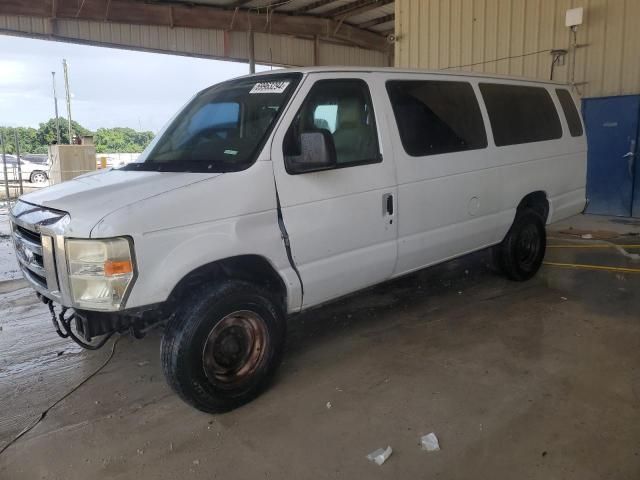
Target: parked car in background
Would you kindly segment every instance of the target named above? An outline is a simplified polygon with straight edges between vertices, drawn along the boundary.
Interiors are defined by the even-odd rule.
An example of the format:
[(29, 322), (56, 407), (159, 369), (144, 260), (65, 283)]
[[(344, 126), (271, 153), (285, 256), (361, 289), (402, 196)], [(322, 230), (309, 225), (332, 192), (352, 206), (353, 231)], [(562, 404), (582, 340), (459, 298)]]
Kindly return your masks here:
[[(23, 181), (40, 184), (45, 183), (48, 179), (49, 165), (47, 156), (47, 163), (39, 163), (33, 162), (21, 157), (20, 162), (20, 170)], [(18, 181), (19, 177), (18, 163), (16, 155), (5, 155), (7, 170), (7, 177), (8, 181)], [(5, 176), (4, 167), (2, 164), (2, 159), (0, 156), (0, 181), (5, 181)]]
[(46, 154), (25, 154), (20, 157), (26, 161), (37, 164), (43, 165), (50, 166), (51, 162), (49, 156)]

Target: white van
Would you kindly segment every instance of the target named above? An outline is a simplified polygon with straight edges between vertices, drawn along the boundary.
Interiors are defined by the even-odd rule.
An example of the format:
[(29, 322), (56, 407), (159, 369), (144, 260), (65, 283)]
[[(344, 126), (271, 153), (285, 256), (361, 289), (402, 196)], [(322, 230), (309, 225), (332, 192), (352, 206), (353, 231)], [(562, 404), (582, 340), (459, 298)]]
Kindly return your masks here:
[(53, 320), (59, 333), (93, 349), (115, 332), (143, 333), (152, 323), (167, 321), (161, 348), (162, 365), (169, 384), (186, 402), (206, 412), (223, 412), (253, 399), (267, 384), (282, 357), (287, 316), (364, 288), (493, 245), (499, 265), (511, 280), (527, 280), (539, 270), (545, 251), (545, 224), (581, 212), (585, 203), (586, 145), (581, 119), (568, 87), (555, 83), (453, 73), (341, 68), (306, 68), (249, 76), (218, 84), (197, 94), (169, 123), (135, 162), (119, 169), (92, 174), (21, 197), (11, 212), (15, 246), (24, 275), (54, 314), (54, 303), (63, 307)]

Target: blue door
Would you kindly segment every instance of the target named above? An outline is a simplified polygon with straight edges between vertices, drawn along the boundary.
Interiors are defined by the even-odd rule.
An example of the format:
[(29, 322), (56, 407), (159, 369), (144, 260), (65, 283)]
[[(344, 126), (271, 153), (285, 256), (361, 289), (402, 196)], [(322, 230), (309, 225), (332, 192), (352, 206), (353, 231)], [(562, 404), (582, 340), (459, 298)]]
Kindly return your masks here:
[(587, 189), (588, 203), (586, 213), (621, 216), (640, 216), (640, 177), (636, 163), (638, 144), (638, 128), (640, 116), (640, 96), (618, 96), (614, 97), (592, 98), (583, 100), (583, 115), (586, 127), (588, 146)]

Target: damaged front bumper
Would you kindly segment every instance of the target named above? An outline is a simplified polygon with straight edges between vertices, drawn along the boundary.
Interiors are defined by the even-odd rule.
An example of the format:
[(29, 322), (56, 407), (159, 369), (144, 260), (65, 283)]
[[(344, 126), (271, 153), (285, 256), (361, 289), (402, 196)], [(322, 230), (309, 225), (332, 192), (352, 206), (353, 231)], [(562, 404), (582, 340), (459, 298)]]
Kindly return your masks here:
[[(114, 312), (104, 312), (73, 309), (73, 305), (69, 282), (65, 237), (66, 230), (70, 220), (69, 213), (18, 201), (10, 211), (11, 232), (18, 262), (24, 277), (43, 302), (48, 305), (56, 331), (62, 338), (70, 338), (85, 348), (98, 348), (106, 342), (105, 338), (114, 334), (130, 331), (137, 337), (141, 336), (147, 327), (159, 321), (165, 316), (162, 306), (154, 305), (133, 309)], [(96, 344), (89, 343), (99, 337), (103, 337)], [(57, 304), (60, 310), (56, 312)]]
[[(76, 310), (60, 306), (59, 312), (54, 302), (38, 293), (38, 297), (48, 306), (54, 328), (60, 337), (71, 339), (83, 348), (94, 350), (101, 348), (114, 333), (130, 333), (136, 338), (142, 338), (147, 330), (167, 317), (162, 305), (154, 305), (142, 308), (138, 308), (115, 313)], [(95, 338), (100, 338), (96, 343), (91, 343)]]

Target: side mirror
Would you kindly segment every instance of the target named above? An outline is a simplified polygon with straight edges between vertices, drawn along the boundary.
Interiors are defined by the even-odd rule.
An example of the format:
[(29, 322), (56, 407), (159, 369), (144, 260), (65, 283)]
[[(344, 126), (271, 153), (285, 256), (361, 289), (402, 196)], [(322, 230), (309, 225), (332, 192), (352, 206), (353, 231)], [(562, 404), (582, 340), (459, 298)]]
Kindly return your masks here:
[(327, 130), (321, 129), (304, 132), (300, 135), (300, 155), (287, 156), (288, 171), (294, 174), (311, 172), (331, 169), (336, 166), (336, 151), (332, 135)]

